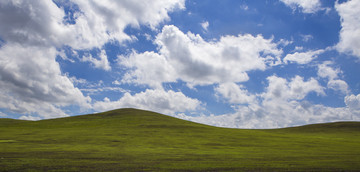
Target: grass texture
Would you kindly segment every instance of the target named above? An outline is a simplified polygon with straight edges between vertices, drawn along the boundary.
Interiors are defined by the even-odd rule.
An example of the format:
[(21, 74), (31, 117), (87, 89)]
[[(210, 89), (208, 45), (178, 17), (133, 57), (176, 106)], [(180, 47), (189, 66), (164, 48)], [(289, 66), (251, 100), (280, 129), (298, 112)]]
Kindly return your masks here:
[(360, 122), (345, 122), (318, 124), (290, 128), (261, 130), (219, 128), (195, 123), (152, 112), (134, 109), (120, 109), (102, 113), (38, 121), (28, 121), (9, 119), (0, 119), (0, 171), (360, 171)]

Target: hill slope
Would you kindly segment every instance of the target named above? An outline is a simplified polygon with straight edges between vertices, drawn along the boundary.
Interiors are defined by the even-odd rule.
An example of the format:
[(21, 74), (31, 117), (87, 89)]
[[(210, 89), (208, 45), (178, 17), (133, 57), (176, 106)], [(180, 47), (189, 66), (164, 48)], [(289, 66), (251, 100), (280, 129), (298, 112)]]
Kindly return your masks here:
[(155, 171), (181, 171), (185, 170), (198, 171), (237, 171), (242, 170), (249, 171), (286, 171), (333, 170), (360, 171), (360, 123), (352, 122), (321, 124), (281, 129), (261, 130), (230, 129), (213, 127), (182, 120), (152, 112), (133, 109), (121, 109), (102, 113), (39, 121), (26, 121), (6, 119), (0, 119), (0, 171), (44, 170), (67, 171), (121, 171), (125, 170), (136, 171), (150, 170)]

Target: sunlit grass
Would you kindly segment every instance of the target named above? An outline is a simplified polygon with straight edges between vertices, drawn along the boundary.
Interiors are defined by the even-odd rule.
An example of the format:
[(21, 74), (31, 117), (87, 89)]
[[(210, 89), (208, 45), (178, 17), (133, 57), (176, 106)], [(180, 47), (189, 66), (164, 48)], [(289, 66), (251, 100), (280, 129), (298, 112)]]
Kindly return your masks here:
[(25, 121), (5, 119), (0, 119), (0, 169), (6, 171), (39, 170), (72, 171), (95, 171), (104, 170), (121, 171), (125, 170), (134, 171), (141, 171), (145, 170), (158, 171), (190, 170), (195, 171), (290, 171), (296, 170), (301, 171), (356, 171), (360, 170), (360, 124), (356, 122), (333, 123), (284, 129), (262, 130), (230, 129), (213, 127), (190, 122), (151, 112), (132, 109), (123, 109), (97, 114), (57, 119), (36, 121)]

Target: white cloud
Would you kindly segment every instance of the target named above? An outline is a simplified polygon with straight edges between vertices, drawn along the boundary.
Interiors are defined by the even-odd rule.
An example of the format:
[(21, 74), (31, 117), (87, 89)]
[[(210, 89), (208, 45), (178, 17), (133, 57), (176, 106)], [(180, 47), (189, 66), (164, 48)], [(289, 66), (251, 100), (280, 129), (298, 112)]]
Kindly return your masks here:
[[(348, 107), (335, 108), (326, 106), (319, 104), (313, 104), (305, 100), (306, 96), (311, 92), (315, 92), (319, 94), (324, 94), (323, 89), (316, 80), (312, 78), (304, 82), (303, 77), (297, 76), (288, 81), (283, 78), (275, 76), (270, 76), (268, 79), (269, 83), (265, 90), (262, 94), (249, 94), (244, 87), (240, 89), (243, 94), (245, 91), (247, 96), (256, 96), (259, 101), (251, 104), (245, 105), (241, 102), (233, 105), (235, 112), (221, 115), (210, 115), (188, 116), (184, 114), (177, 114), (176, 117), (197, 122), (221, 127), (240, 128), (276, 128), (294, 126), (307, 124), (349, 120), (360, 120), (360, 111), (350, 110), (353, 109), (360, 109), (360, 95), (356, 96), (354, 95), (348, 96), (344, 99)], [(231, 102), (230, 96), (223, 96), (230, 102)], [(234, 94), (239, 91), (238, 89)]]
[(158, 54), (153, 52), (148, 52), (140, 53), (133, 52), (127, 57), (123, 56), (119, 56), (119, 63), (124, 66), (131, 70), (123, 77), (122, 82), (131, 83), (143, 84), (147, 84), (152, 87), (161, 88), (163, 82), (175, 82), (177, 76), (176, 72), (174, 68), (163, 55)]
[(98, 94), (104, 92), (109, 92), (107, 91), (113, 92), (117, 92), (124, 93), (129, 91), (127, 90), (126, 90), (120, 87), (100, 87), (96, 88), (81, 88), (80, 90), (87, 93), (88, 94)]
[(171, 90), (166, 91), (159, 89), (151, 90), (147, 89), (149, 90), (132, 95), (129, 93), (125, 93), (123, 97), (116, 101), (110, 101), (107, 97), (102, 101), (95, 102), (93, 106), (94, 110), (103, 111), (120, 108), (136, 108), (149, 110), (169, 115), (172, 115), (178, 112), (194, 111), (201, 107), (201, 103), (199, 100), (190, 98), (186, 96), (181, 92), (175, 92)]
[(75, 24), (65, 24), (64, 21), (65, 14), (63, 9), (57, 6), (51, 1), (44, 0), (32, 1), (14, 1), (0, 1), (0, 19), (2, 22), (2, 26), (0, 29), (0, 36), (8, 42), (17, 42), (22, 44), (47, 46), (52, 45), (59, 47), (65, 44), (70, 46), (75, 49), (89, 49), (95, 47), (100, 47), (105, 43), (111, 40), (115, 40), (122, 41), (131, 39), (132, 38), (123, 32), (126, 26), (130, 25), (137, 28), (141, 24), (147, 25), (153, 28), (163, 21), (169, 19), (168, 12), (177, 9), (184, 9), (184, 0), (166, 0), (142, 1), (138, 0), (124, 1), (94, 0), (90, 1), (84, 0), (73, 0), (72, 3), (78, 4), (80, 11), (76, 12), (75, 16)]
[(292, 54), (287, 54), (283, 60), (286, 63), (291, 62), (295, 62), (299, 64), (306, 64), (317, 58), (319, 54), (323, 53), (325, 51), (321, 49), (319, 50), (310, 51), (304, 52), (296, 52)]
[(22, 44), (31, 45), (37, 45), (46, 46), (50, 44), (53, 45), (60, 45), (61, 43), (66, 37), (60, 37), (65, 32), (62, 22), (64, 15), (64, 11), (56, 6), (52, 1), (43, 0), (35, 1), (22, 1), (9, 0), (5, 1), (0, 1), (0, 20), (2, 24), (2, 27), (0, 27), (0, 37), (7, 42), (14, 42)]
[(333, 63), (329, 61), (326, 61), (321, 64), (318, 65), (318, 76), (320, 76), (322, 78), (327, 78), (328, 80), (328, 85), (327, 83), (328, 88), (338, 91), (342, 92), (342, 93), (346, 94), (350, 92), (348, 88), (348, 86), (346, 82), (342, 80), (338, 79), (339, 78), (339, 74), (340, 74), (343, 72), (339, 69), (335, 69), (330, 66), (333, 64)]
[[(62, 59), (68, 61), (72, 62), (70, 63), (75, 63), (75, 60), (68, 57), (66, 54), (64, 49), (61, 50), (60, 49), (57, 53), (57, 57), (58, 56)], [(77, 54), (73, 53), (74, 57), (78, 57), (78, 56), (77, 52), (75, 51), (72, 52), (76, 52), (76, 53)]]
[(117, 81), (119, 80), (114, 80), (112, 83), (112, 84), (117, 85), (121, 85), (121, 82)]
[(337, 79), (338, 80), (329, 80), (328, 85), (327, 84), (328, 88), (338, 91), (339, 91), (344, 94), (350, 93), (349, 92), (348, 86), (347, 83), (345, 81)]
[(244, 4), (240, 6), (240, 9), (247, 11), (249, 8), (246, 4)]
[(53, 118), (70, 116), (64, 112), (57, 106), (52, 103), (45, 102), (45, 101), (38, 100), (24, 101), (19, 99), (21, 98), (11, 95), (9, 95), (9, 93), (4, 91), (0, 91), (0, 108), (5, 108), (9, 111), (16, 113), (23, 114), (31, 114), (36, 115), (37, 118)]
[(7, 115), (2, 112), (0, 112), (0, 117), (7, 117)]
[(323, 78), (329, 78), (327, 79), (332, 80), (338, 78), (338, 75), (341, 71), (339, 69), (335, 69), (329, 66), (333, 63), (330, 61), (326, 61), (324, 62), (323, 63), (318, 65), (318, 76), (322, 77)]
[[(262, 107), (258, 109), (252, 109), (248, 107), (239, 107), (237, 113), (241, 114), (241, 119), (249, 118), (253, 126), (260, 127), (285, 127), (295, 125), (306, 124), (310, 122), (315, 115), (320, 115), (311, 111), (318, 111), (311, 108), (324, 108), (321, 106), (313, 105), (305, 100), (304, 99), (310, 92), (314, 92), (318, 94), (324, 95), (323, 87), (313, 78), (309, 79), (308, 81), (304, 81), (302, 77), (297, 76), (288, 81), (282, 77), (272, 76), (268, 78), (269, 84), (265, 91), (261, 96), (263, 99), (262, 103), (258, 106)], [(243, 109), (247, 109), (248, 114), (246, 114), (241, 111), (239, 111)], [(261, 121), (266, 121), (262, 125)], [(322, 116), (322, 118), (327, 118), (326, 116)]]
[(346, 105), (351, 109), (355, 110), (359, 110), (360, 112), (360, 94), (356, 95), (352, 94), (353, 95), (346, 96), (344, 100)]
[(178, 9), (185, 9), (185, 4), (184, 0), (161, 0), (149, 1), (133, 0), (121, 1), (99, 0), (94, 0), (90, 1), (84, 0), (74, 0), (75, 3), (79, 5), (81, 11), (77, 15), (76, 24), (69, 26), (76, 34), (78, 38), (75, 38), (73, 42), (70, 46), (82, 49), (88, 47), (98, 47), (113, 39), (120, 41), (132, 39), (122, 31), (129, 25), (133, 27), (138, 27), (142, 24), (146, 25), (154, 29), (159, 23), (169, 19), (168, 12)]
[[(67, 23), (68, 18), (65, 14), (63, 7), (58, 7), (53, 1), (43, 0), (32, 1), (18, 0), (0, 1), (0, 38), (4, 41), (0, 48), (0, 99), (0, 107), (18, 113), (32, 115), (28, 116), (24, 115), (23, 119), (48, 118), (67, 116), (62, 110), (63, 106), (78, 105), (82, 108), (90, 108), (90, 98), (84, 96), (80, 90), (73, 85), (74, 80), (70, 80), (68, 76), (61, 73), (60, 67), (54, 58), (58, 55), (68, 61), (66, 55), (60, 48), (67, 46), (74, 50), (100, 48), (109, 41), (117, 41), (122, 42), (133, 38), (123, 32), (127, 26), (138, 27), (145, 24), (153, 29), (160, 23), (169, 19), (168, 13), (177, 9), (184, 9), (184, 0), (164, 0), (144, 1), (138, 0), (120, 1), (98, 0), (87, 1), (83, 0), (75, 0), (59, 5), (76, 4), (80, 11), (75, 11), (73, 23)], [(90, 62), (97, 68), (107, 70), (111, 69), (106, 53), (102, 50), (99, 59), (89, 56), (82, 59)]]
[(305, 48), (304, 47), (300, 46), (295, 46), (294, 51), (301, 51)]
[(360, 120), (360, 113), (355, 114), (347, 108), (337, 108), (327, 107), (323, 105), (314, 105), (306, 101), (300, 102), (294, 101), (296, 102), (287, 102), (284, 104), (279, 104), (274, 108), (268, 108), (268, 106), (259, 107), (243, 106), (237, 107), (236, 112), (222, 115), (211, 115), (189, 116), (182, 114), (177, 114), (176, 117), (196, 122), (215, 126), (231, 128), (280, 128), (294, 126), (298, 126), (308, 124), (330, 122), (341, 121)]
[(308, 93), (312, 92), (316, 92), (317, 94), (324, 95), (323, 87), (313, 78), (311, 78), (307, 81), (303, 81), (305, 80), (301, 77), (299, 76), (294, 76), (289, 83), (286, 79), (279, 77), (275, 76), (271, 76), (266, 79), (269, 81), (269, 85), (266, 89), (266, 92), (261, 96), (266, 100), (274, 100), (278, 101), (283, 100), (289, 101), (287, 100), (299, 100), (304, 99), (304, 98)]
[(342, 52), (349, 53), (360, 58), (360, 22), (359, 13), (360, 5), (360, 1), (356, 0), (350, 0), (348, 1), (340, 4), (336, 1), (335, 7), (339, 14), (341, 19), (341, 26), (342, 26), (339, 37), (340, 37), (340, 40), (336, 47), (339, 52)]
[(119, 63), (131, 69), (124, 78), (123, 82), (129, 82), (141, 84), (147, 84), (151, 86), (159, 86), (164, 82), (173, 82), (179, 79), (185, 81), (189, 86), (200, 85), (206, 85), (215, 83), (234, 82), (241, 82), (249, 80), (246, 71), (257, 70), (264, 70), (269, 66), (280, 63), (280, 56), (283, 52), (277, 48), (277, 44), (273, 43), (271, 39), (265, 39), (260, 35), (255, 37), (251, 35), (225, 36), (221, 37), (219, 41), (213, 42), (208, 42), (202, 39), (201, 35), (196, 35), (190, 32), (185, 34), (176, 27), (171, 25), (163, 28), (162, 32), (157, 35), (155, 42), (159, 48), (159, 53), (151, 52), (147, 52), (139, 54), (134, 52), (127, 57), (119, 56)]
[(150, 34), (144, 33), (143, 36), (147, 39), (145, 40), (151, 41), (152, 40), (152, 36)]
[(81, 78), (77, 78), (73, 76), (72, 77), (68, 77), (71, 82), (75, 85), (85, 85), (89, 82), (86, 80)]
[(293, 41), (292, 40), (280, 39), (277, 44), (280, 45), (284, 46), (285, 47), (293, 43)]
[(303, 41), (306, 42), (311, 41), (309, 40), (313, 39), (313, 36), (311, 35), (299, 35), (301, 36)]
[(223, 97), (228, 100), (229, 103), (236, 104), (248, 104), (255, 103), (255, 98), (257, 98), (253, 95), (250, 95), (247, 91), (247, 90), (243, 88), (243, 86), (235, 84), (236, 83), (223, 83), (225, 84), (221, 84), (217, 87), (215, 89), (216, 92)]
[(37, 117), (29, 115), (25, 116), (26, 115), (22, 116), (18, 119), (24, 120), (28, 120), (32, 121), (41, 120), (41, 118), (39, 117)]
[(209, 26), (209, 22), (207, 21), (203, 22), (202, 21), (201, 25), (204, 30), (207, 31)]
[(213, 115), (204, 115), (194, 116), (190, 116), (180, 113), (175, 115), (174, 116), (178, 118), (195, 122), (209, 125), (214, 126), (232, 128), (251, 128), (254, 126), (248, 127), (244, 126), (239, 123), (238, 116), (237, 114), (233, 114)]
[(71, 105), (78, 105), (84, 107), (89, 107), (90, 97), (84, 97), (80, 90), (75, 87), (69, 78), (61, 73), (60, 66), (55, 60), (56, 56), (56, 52), (55, 48), (36, 47), (22, 46), (18, 44), (5, 44), (0, 49), (0, 86), (2, 89), (0, 92), (0, 108), (4, 108), (21, 113), (37, 113), (44, 118), (67, 115), (59, 109), (59, 107)]
[(290, 7), (294, 10), (299, 7), (301, 8), (303, 13), (314, 13), (320, 10), (322, 10), (321, 5), (321, 4), (320, 0), (279, 0), (281, 1), (285, 4)]
[(105, 51), (106, 50), (101, 50), (101, 52), (97, 55), (100, 59), (95, 58), (90, 54), (89, 54), (85, 56), (83, 56), (81, 60), (84, 61), (91, 62), (94, 66), (96, 68), (102, 69), (106, 71), (110, 71), (111, 69), (111, 67), (108, 60), (107, 55)]

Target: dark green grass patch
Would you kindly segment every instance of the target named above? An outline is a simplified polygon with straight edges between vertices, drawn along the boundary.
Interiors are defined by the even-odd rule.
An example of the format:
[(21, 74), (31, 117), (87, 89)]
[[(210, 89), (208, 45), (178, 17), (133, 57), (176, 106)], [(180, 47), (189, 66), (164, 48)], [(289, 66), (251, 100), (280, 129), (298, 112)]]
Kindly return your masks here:
[(356, 122), (331, 123), (281, 129), (261, 130), (231, 129), (213, 127), (182, 120), (152, 112), (133, 109), (122, 109), (103, 113), (39, 121), (26, 121), (6, 119), (0, 119), (0, 171), (119, 171), (360, 171), (360, 123)]

